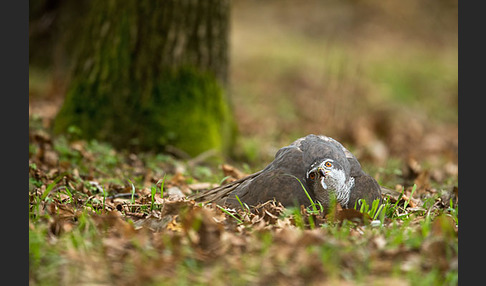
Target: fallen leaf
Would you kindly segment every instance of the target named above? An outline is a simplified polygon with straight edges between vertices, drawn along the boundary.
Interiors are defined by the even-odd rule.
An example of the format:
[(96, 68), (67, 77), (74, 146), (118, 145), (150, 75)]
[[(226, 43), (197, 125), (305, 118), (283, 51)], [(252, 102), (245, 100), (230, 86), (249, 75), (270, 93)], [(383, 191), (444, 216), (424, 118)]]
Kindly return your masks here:
[(362, 224), (366, 221), (371, 221), (371, 219), (369, 215), (365, 213), (362, 213), (354, 209), (343, 209), (339, 211), (338, 210), (335, 216), (335, 220), (342, 222), (342, 221), (346, 220), (359, 223)]
[[(134, 226), (136, 230), (140, 228), (145, 227), (149, 229), (154, 232), (158, 232), (163, 230), (167, 228), (168, 229), (174, 231), (179, 231), (177, 224), (173, 221), (174, 217), (172, 215), (168, 215), (161, 218), (159, 218), (153, 215), (150, 215), (145, 218), (141, 219), (140, 219), (134, 222)], [(170, 226), (169, 228), (169, 224), (171, 224)]]
[(458, 229), (454, 220), (450, 215), (444, 214), (442, 214), (437, 217), (436, 217), (432, 223), (431, 231), (434, 236), (442, 236), (447, 238), (451, 238), (452, 237), (457, 236)]
[(243, 173), (243, 172), (232, 166), (227, 164), (223, 164), (221, 167), (225, 176), (230, 176), (238, 180), (247, 176), (247, 174)]
[(55, 151), (51, 150), (46, 150), (44, 153), (43, 159), (46, 164), (52, 167), (54, 167), (58, 165), (59, 159), (58, 155)]
[(185, 184), (186, 180), (182, 173), (178, 172), (177, 173), (176, 172), (172, 178), (171, 177), (170, 183), (172, 183), (174, 185), (178, 185)]
[(218, 184), (215, 184), (207, 182), (203, 182), (201, 183), (197, 183), (189, 184), (188, 187), (193, 191), (198, 191), (208, 189), (210, 189), (218, 186)]
[(182, 192), (180, 188), (176, 187), (169, 187), (164, 193), (164, 197), (166, 194), (168, 198), (171, 199), (181, 199), (185, 197), (185, 196)]

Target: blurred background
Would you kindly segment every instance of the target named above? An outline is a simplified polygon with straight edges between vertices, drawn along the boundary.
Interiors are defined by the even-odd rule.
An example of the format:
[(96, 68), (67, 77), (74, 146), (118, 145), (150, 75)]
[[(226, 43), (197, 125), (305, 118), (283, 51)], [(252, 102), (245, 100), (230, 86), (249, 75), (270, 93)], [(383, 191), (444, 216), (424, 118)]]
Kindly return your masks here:
[[(310, 133), (326, 134), (355, 148), (361, 159), (371, 159), (378, 164), (384, 164), (389, 155), (424, 159), (446, 154), (451, 160), (457, 156), (457, 89), (458, 85), (457, 62), (457, 1), (306, 1), (298, 4), (294, 1), (267, 1), (263, 4), (255, 1), (235, 1), (233, 6), (231, 48), (231, 78), (232, 96), (241, 132), (246, 141), (247, 152), (253, 149), (256, 157), (262, 145), (268, 142), (281, 146), (300, 136)], [(269, 150), (270, 155), (276, 150)]]
[[(296, 1), (270, 0), (264, 1), (232, 0), (231, 5), (228, 92), (239, 130), (238, 142), (233, 161), (247, 163), (253, 169), (261, 168), (271, 160), (277, 149), (308, 133), (328, 135), (338, 140), (355, 153), (368, 171), (391, 170), (401, 169), (401, 163), (415, 160), (432, 168), (440, 167), (442, 171), (435, 176), (457, 175), (458, 119), (458, 0), (422, 1), (417, 0), (401, 1), (318, 0)], [(81, 16), (85, 6), (82, 1), (51, 1), (30, 2), (29, 47), (29, 115), (41, 117), (44, 125), (48, 126), (62, 104), (69, 81), (69, 69), (77, 32), (83, 29), (82, 18), (65, 11), (78, 11)]]

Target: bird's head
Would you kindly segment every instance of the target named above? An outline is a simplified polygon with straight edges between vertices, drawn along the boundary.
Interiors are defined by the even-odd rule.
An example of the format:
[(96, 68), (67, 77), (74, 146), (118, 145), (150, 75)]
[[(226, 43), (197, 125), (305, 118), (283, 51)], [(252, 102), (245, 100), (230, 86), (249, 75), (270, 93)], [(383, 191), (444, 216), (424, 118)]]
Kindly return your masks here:
[(313, 190), (316, 197), (325, 207), (329, 206), (330, 196), (333, 195), (337, 198), (337, 201), (343, 205), (347, 205), (349, 198), (349, 193), (354, 183), (354, 179), (347, 174), (343, 166), (338, 162), (329, 158), (325, 158), (325, 159), (317, 161), (312, 165), (306, 175), (306, 177), (308, 184)]

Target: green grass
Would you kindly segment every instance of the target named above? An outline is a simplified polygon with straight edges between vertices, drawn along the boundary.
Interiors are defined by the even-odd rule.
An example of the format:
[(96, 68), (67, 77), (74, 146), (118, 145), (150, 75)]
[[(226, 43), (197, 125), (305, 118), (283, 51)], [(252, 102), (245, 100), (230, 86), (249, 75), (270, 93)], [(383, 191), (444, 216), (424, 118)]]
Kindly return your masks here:
[[(60, 164), (55, 172), (36, 155), (43, 148), (42, 143), (32, 140), (29, 144), (29, 275), (32, 285), (45, 285), (91, 283), (98, 281), (109, 284), (123, 283), (140, 284), (205, 284), (226, 285), (228, 280), (235, 285), (277, 283), (285, 272), (286, 281), (304, 281), (308, 283), (347, 281), (366, 284), (371, 279), (395, 279), (415, 285), (453, 285), (457, 284), (458, 226), (459, 207), (453, 199), (443, 201), (443, 194), (450, 183), (457, 183), (455, 176), (434, 184), (438, 192), (430, 193), (418, 185), (404, 186), (398, 197), (384, 196), (382, 205), (362, 203), (358, 210), (363, 214), (363, 220), (338, 220), (333, 211), (324, 215), (322, 205), (309, 198), (311, 205), (305, 209), (296, 208), (282, 209), (268, 205), (257, 214), (238, 198), (241, 211), (182, 200), (176, 207), (164, 190), (168, 185), (183, 188), (185, 184), (204, 182), (221, 183), (223, 175), (217, 166), (209, 164), (196, 167), (167, 155), (146, 153), (131, 154), (127, 152), (114, 150), (110, 145), (94, 141), (72, 141), (67, 137), (53, 137), (51, 149), (57, 154)], [(403, 160), (391, 157), (384, 167), (367, 169), (382, 185), (391, 186), (403, 181)], [(412, 208), (405, 195), (413, 198), (418, 207)], [(109, 198), (120, 193), (126, 193), (127, 197), (116, 199)], [(32, 124), (31, 132), (41, 129), (40, 125)], [(182, 178), (173, 172), (183, 169)]]
[[(410, 186), (407, 196), (419, 202), (418, 208), (410, 208), (410, 201), (404, 199), (405, 187), (398, 197), (385, 196), (381, 207), (374, 201), (370, 206), (363, 202), (358, 210), (372, 219), (359, 221), (337, 220), (332, 210), (330, 216), (323, 213), (321, 204), (311, 201), (311, 206), (302, 210), (298, 208), (281, 209), (268, 205), (257, 214), (238, 198), (242, 209), (236, 210), (182, 201), (177, 208), (171, 207), (171, 198), (164, 194), (164, 186), (175, 185), (174, 174), (165, 171), (186, 163), (166, 156), (141, 153), (134, 156), (99, 143), (84, 143), (82, 152), (67, 140), (54, 139), (53, 148), (64, 163), (56, 175), (52, 175), (43, 161), (29, 159), (29, 277), (33, 285), (75, 283), (101, 281), (109, 284), (123, 282), (138, 284), (180, 283), (225, 285), (229, 281), (236, 285), (281, 281), (278, 273), (285, 273), (288, 281), (352, 281), (365, 284), (374, 277), (403, 280), (413, 285), (454, 285), (457, 281), (457, 268), (453, 266), (458, 254), (458, 206), (453, 200), (442, 202), (440, 192), (425, 197), (417, 185)], [(400, 179), (401, 172), (376, 169), (386, 185)], [(220, 182), (221, 174), (217, 168), (206, 167), (204, 179)], [(138, 173), (157, 174), (160, 179), (147, 185), (143, 176), (138, 180), (130, 180)], [(186, 171), (184, 182), (201, 182)], [(127, 193), (127, 198), (114, 200), (109, 197), (118, 193)], [(94, 153), (102, 158), (116, 158), (111, 161), (93, 160)], [(156, 203), (155, 197), (159, 191), (164, 203)], [(31, 141), (32, 151), (42, 147), (36, 142)], [(137, 168), (127, 163), (133, 161), (142, 166)], [(99, 182), (101, 189), (95, 187), (90, 181)], [(398, 169), (399, 161), (394, 161), (391, 165)], [(93, 161), (102, 164), (93, 169)], [(80, 279), (80, 273), (89, 273)], [(147, 172), (154, 167), (155, 173)]]

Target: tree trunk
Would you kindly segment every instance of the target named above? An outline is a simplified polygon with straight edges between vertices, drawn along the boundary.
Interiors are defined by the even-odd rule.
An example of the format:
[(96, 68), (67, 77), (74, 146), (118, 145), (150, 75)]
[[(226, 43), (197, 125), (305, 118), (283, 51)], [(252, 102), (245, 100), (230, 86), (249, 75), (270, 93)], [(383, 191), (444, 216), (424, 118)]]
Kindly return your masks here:
[(225, 90), (228, 66), (229, 1), (217, 0), (136, 0), (120, 1), (108, 0), (104, 1), (92, 1), (83, 37), (73, 70), (72, 79), (64, 104), (54, 122), (54, 132), (64, 132), (71, 126), (78, 127), (85, 138), (93, 138), (108, 141), (117, 147), (134, 147), (159, 150), (168, 146), (173, 146), (193, 156), (213, 148), (225, 154), (232, 145), (236, 130)]

